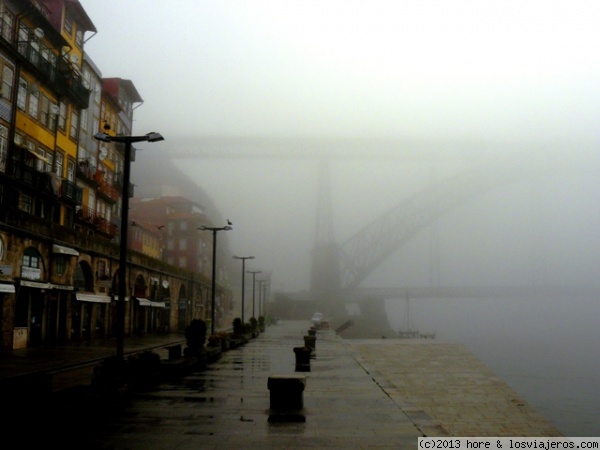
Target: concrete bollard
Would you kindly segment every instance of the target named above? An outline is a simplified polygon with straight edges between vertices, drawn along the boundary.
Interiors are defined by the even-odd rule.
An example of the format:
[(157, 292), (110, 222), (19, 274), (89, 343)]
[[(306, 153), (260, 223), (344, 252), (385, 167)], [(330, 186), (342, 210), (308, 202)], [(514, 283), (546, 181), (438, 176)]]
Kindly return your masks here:
[(271, 375), (268, 379), (268, 388), (270, 392), (270, 409), (276, 411), (283, 411), (298, 410), (303, 408), (303, 394), (306, 384), (306, 377), (299, 375)]
[(296, 364), (294, 369), (298, 372), (306, 372), (310, 371), (310, 357), (313, 350), (309, 347), (303, 346), (305, 347), (294, 347), (295, 359)]
[(311, 348), (312, 350), (311, 355), (313, 358), (316, 354), (316, 336), (304, 336), (304, 338), (305, 346)]

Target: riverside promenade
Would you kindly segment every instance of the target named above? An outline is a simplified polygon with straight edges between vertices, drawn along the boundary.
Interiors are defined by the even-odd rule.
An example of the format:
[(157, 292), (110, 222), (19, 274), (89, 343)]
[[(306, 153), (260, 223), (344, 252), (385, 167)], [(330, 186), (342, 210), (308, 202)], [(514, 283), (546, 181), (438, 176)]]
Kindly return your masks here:
[[(308, 321), (284, 321), (240, 347), (228, 351), (204, 369), (174, 380), (164, 381), (147, 391), (135, 393), (129, 401), (112, 411), (68, 407), (64, 401), (54, 406), (51, 423), (45, 430), (44, 442), (62, 444), (63, 448), (109, 449), (290, 449), (308, 448), (381, 449), (416, 448), (418, 436), (561, 436), (559, 430), (533, 410), (515, 392), (461, 345), (433, 340), (386, 339), (376, 340), (344, 340), (331, 330), (319, 330), (316, 335), (315, 354), (310, 360), (310, 371), (296, 372), (294, 347), (303, 346), (310, 325)], [(306, 377), (301, 408), (287, 415), (270, 409), (269, 377), (279, 376)]]

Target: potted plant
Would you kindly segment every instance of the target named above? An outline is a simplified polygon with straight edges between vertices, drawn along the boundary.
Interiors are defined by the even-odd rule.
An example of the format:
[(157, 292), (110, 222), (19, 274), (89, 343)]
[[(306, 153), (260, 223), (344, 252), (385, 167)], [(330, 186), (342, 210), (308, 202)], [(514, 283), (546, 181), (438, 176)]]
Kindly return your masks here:
[(233, 320), (233, 330), (234, 334), (238, 335), (242, 335), (244, 332), (244, 328), (241, 319), (238, 317)]
[(184, 350), (184, 355), (189, 356), (199, 356), (206, 341), (206, 333), (207, 329), (206, 324), (202, 319), (193, 319), (190, 324), (185, 330), (185, 335), (187, 347)]
[(264, 332), (265, 330), (265, 317), (263, 316), (259, 316), (258, 320), (259, 330), (260, 332)]
[(221, 347), (221, 336), (217, 334), (213, 334), (215, 335), (210, 335), (208, 339), (208, 344), (206, 344), (210, 347)]
[(231, 337), (230, 333), (226, 332), (223, 331), (218, 333), (220, 340), (221, 347), (222, 351), (226, 351), (230, 349), (230, 341)]
[(128, 357), (128, 362), (130, 366), (130, 371), (131, 381), (134, 387), (138, 389), (146, 389), (155, 385), (160, 380), (160, 370), (161, 368), (160, 355), (154, 352), (148, 350), (137, 354), (132, 355)]

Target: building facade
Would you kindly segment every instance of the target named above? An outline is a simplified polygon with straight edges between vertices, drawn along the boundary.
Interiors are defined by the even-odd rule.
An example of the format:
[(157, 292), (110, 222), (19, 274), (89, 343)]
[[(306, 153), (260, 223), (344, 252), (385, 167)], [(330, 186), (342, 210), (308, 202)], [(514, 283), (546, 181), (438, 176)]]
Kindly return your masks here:
[[(100, 131), (115, 136), (132, 134), (133, 109), (143, 101), (131, 80), (104, 77), (84, 50), (84, 33), (96, 33), (96, 27), (77, 0), (0, 0), (0, 343), (3, 350), (114, 336), (116, 322), (120, 228), (122, 194), (132, 195), (132, 188), (123, 186), (124, 150), (122, 144), (101, 142), (93, 136)], [(194, 308), (196, 292), (205, 292), (211, 285), (205, 275), (161, 261), (148, 247), (142, 247), (129, 254), (126, 281), (126, 334), (182, 329), (193, 317), (207, 318), (205, 308)]]

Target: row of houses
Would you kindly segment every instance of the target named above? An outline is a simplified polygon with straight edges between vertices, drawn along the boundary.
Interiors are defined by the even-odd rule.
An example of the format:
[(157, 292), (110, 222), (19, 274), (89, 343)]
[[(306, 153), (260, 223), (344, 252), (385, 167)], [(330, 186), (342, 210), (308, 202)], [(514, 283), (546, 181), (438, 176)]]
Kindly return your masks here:
[[(103, 142), (93, 137), (100, 132), (113, 136), (132, 135), (134, 109), (144, 101), (131, 80), (104, 77), (84, 48), (87, 39), (96, 38), (97, 30), (78, 0), (0, 0), (0, 341), (3, 350), (113, 336), (115, 332), (123, 192), (130, 195), (129, 253), (126, 281), (126, 334), (183, 329), (192, 318), (212, 318), (212, 295), (209, 269), (212, 258), (210, 237), (197, 231), (198, 224), (210, 224), (200, 205), (183, 197), (172, 197), (144, 202), (135, 198), (132, 186), (124, 186), (124, 145), (118, 142)], [(226, 318), (232, 302), (226, 273), (218, 271), (215, 319)]]

